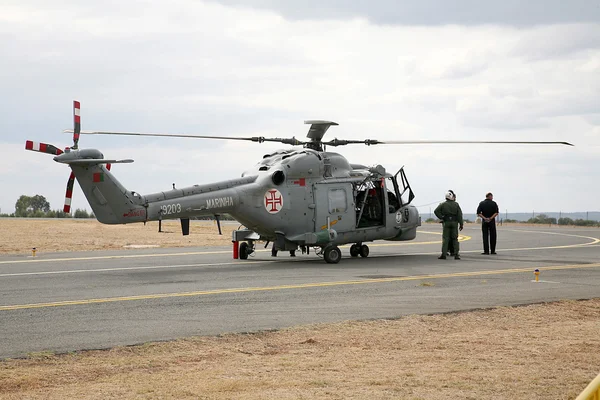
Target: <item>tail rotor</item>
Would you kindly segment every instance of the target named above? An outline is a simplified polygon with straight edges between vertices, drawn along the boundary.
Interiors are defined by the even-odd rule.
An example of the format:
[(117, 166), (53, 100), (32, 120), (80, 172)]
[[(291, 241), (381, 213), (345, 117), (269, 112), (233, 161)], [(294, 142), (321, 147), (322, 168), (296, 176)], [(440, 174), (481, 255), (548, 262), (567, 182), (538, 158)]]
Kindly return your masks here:
[[(74, 121), (73, 140), (73, 144), (71, 148), (67, 147), (63, 150), (55, 146), (50, 144), (34, 142), (30, 140), (26, 141), (25, 149), (27, 150), (50, 154), (57, 156), (71, 151), (72, 150), (78, 150), (78, 146), (81, 128), (80, 113), (80, 102), (75, 100), (73, 103), (73, 115)], [(72, 171), (67, 182), (65, 201), (63, 211), (66, 213), (70, 213), (73, 190), (75, 179), (75, 175)], [(107, 167), (110, 171), (110, 164), (107, 164)]]

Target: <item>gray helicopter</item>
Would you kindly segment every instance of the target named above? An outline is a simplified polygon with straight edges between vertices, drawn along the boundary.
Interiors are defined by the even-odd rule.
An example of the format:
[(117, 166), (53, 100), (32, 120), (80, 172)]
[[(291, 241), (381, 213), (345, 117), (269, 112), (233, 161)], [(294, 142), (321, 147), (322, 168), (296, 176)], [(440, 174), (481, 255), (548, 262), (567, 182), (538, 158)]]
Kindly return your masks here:
[[(122, 132), (84, 131), (80, 129), (80, 102), (74, 101), (74, 129), (64, 131), (73, 134), (73, 147), (62, 150), (52, 145), (27, 141), (26, 149), (55, 155), (54, 160), (70, 166), (72, 172), (67, 184), (64, 212), (69, 212), (74, 180), (77, 180), (98, 221), (105, 224), (122, 224), (180, 218), (183, 235), (189, 234), (189, 219), (197, 216), (229, 214), (245, 227), (232, 232), (234, 258), (246, 259), (255, 252), (257, 241), (272, 242), (277, 250), (295, 251), (299, 248), (308, 253), (311, 247), (329, 263), (338, 263), (343, 255), (339, 246), (350, 243), (350, 257), (367, 257), (370, 249), (365, 243), (377, 240), (402, 241), (414, 239), (421, 221), (417, 208), (411, 204), (415, 197), (402, 166), (393, 176), (382, 165), (368, 166), (349, 163), (345, 157), (325, 148), (353, 144), (375, 145), (382, 144), (478, 143), (558, 144), (572, 145), (566, 142), (445, 141), (407, 141), (345, 140), (335, 139), (325, 142), (321, 140), (329, 128), (339, 124), (329, 121), (316, 120), (304, 121), (310, 125), (307, 136), (309, 140), (301, 141), (295, 138), (231, 137)], [(264, 142), (273, 142), (302, 147), (296, 149), (278, 150), (266, 155), (253, 167), (242, 174), (240, 178), (143, 195), (126, 189), (110, 171), (110, 164), (134, 162), (130, 160), (105, 159), (98, 149), (78, 149), (80, 134), (176, 137)]]

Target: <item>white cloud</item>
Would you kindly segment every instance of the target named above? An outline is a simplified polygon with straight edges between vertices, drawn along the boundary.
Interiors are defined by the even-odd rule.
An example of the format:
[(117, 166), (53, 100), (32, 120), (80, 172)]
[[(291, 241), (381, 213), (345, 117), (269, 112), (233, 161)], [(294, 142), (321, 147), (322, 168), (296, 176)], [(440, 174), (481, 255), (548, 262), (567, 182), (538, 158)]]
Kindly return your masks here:
[[(22, 143), (27, 139), (67, 146), (71, 139), (59, 131), (72, 126), (71, 100), (82, 100), (82, 129), (91, 129), (241, 136), (305, 137), (304, 119), (326, 119), (341, 123), (328, 132), (327, 138), (398, 140), (565, 140), (575, 142), (576, 148), (441, 146), (348, 147), (335, 149), (355, 163), (381, 164), (394, 171), (404, 164), (417, 196), (416, 205), (438, 200), (447, 188), (454, 188), (468, 210), (490, 189), (504, 206), (516, 211), (544, 205), (547, 211), (594, 209), (600, 190), (585, 182), (598, 178), (599, 171), (592, 166), (598, 157), (600, 109), (600, 23), (577, 23), (522, 27), (482, 24), (424, 26), (375, 24), (361, 14), (341, 19), (287, 19), (272, 11), (229, 7), (222, 4), (181, 0), (167, 4), (153, 1), (80, 3), (63, 0), (55, 2), (9, 1), (0, 4), (0, 50), (3, 54), (3, 67), (0, 71), (0, 139), (8, 153), (0, 163), (3, 189), (0, 198), (1, 210), (11, 209), (19, 195), (39, 191), (58, 209), (62, 203), (68, 170), (44, 155), (25, 152)], [(269, 150), (282, 146), (267, 144), (85, 136), (81, 140), (82, 147), (99, 147), (107, 157), (134, 158), (136, 164), (115, 166), (115, 173), (130, 189), (145, 193), (169, 188), (172, 182), (182, 186), (237, 177)], [(74, 208), (87, 207), (80, 192), (75, 193)], [(545, 197), (559, 185), (563, 194)], [(41, 176), (33, 186), (28, 181)]]

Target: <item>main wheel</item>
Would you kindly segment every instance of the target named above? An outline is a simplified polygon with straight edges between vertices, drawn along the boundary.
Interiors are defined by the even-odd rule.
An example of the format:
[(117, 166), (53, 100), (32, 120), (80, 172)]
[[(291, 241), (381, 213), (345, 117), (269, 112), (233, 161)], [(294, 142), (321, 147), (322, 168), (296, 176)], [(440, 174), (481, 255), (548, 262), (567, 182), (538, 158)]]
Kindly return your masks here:
[(341, 253), (340, 249), (336, 246), (327, 246), (323, 251), (325, 261), (328, 263), (332, 263), (335, 264), (339, 262), (341, 258)]
[(356, 244), (352, 244), (350, 248), (350, 253), (351, 257), (358, 257), (360, 252), (360, 248)]
[(247, 242), (243, 242), (240, 244), (239, 253), (239, 258), (242, 259), (248, 259), (249, 250), (249, 246)]
[(369, 248), (368, 246), (363, 244), (364, 245), (360, 246), (360, 256), (364, 258), (368, 257), (369, 253)]

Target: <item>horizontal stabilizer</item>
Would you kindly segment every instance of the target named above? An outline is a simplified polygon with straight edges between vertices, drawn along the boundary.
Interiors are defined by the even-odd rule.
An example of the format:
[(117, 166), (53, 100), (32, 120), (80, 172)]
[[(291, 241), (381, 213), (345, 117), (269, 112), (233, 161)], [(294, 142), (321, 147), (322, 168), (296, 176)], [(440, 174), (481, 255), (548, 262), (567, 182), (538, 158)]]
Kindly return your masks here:
[(58, 162), (67, 164), (72, 165), (90, 165), (107, 164), (128, 163), (132, 163), (135, 161), (131, 159), (118, 160), (102, 159), (80, 159), (72, 160), (56, 159), (59, 157), (55, 157), (54, 160)]

